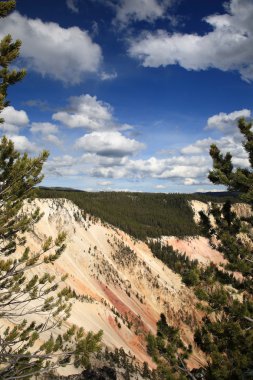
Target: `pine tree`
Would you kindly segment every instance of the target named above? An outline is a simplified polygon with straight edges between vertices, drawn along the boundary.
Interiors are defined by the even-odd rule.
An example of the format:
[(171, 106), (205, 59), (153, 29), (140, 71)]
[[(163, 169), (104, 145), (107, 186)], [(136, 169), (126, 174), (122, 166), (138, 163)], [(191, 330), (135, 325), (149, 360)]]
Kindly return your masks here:
[[(24, 78), (26, 71), (22, 70), (18, 71), (9, 69), (9, 66), (19, 55), (21, 44), (20, 40), (13, 42), (11, 35), (6, 35), (0, 42), (0, 64), (1, 68), (0, 73), (0, 112), (10, 103), (6, 100), (7, 94), (7, 90), (9, 86), (14, 84), (18, 82)], [(0, 1), (0, 18), (6, 17), (15, 7), (16, 3), (14, 0), (8, 1)], [(1, 119), (0, 122), (3, 123), (4, 119)]]
[(244, 118), (240, 118), (238, 122), (238, 126), (241, 133), (244, 137), (243, 147), (248, 155), (250, 167), (248, 168), (240, 168), (234, 169), (232, 162), (232, 156), (229, 152), (225, 155), (222, 154), (215, 144), (211, 145), (210, 154), (213, 160), (213, 170), (209, 174), (209, 180), (215, 184), (221, 184), (226, 186), (229, 191), (236, 191), (240, 192), (243, 200), (249, 203), (253, 208), (253, 142), (252, 121), (249, 121)]
[[(32, 251), (26, 244), (25, 233), (29, 232), (41, 216), (39, 209), (33, 209), (29, 206), (24, 207), (24, 200), (27, 204), (34, 196), (34, 186), (41, 182), (43, 177), (41, 173), (43, 165), (48, 156), (48, 152), (44, 151), (38, 157), (30, 158), (26, 153), (22, 155), (16, 150), (12, 141), (4, 137), (0, 142), (0, 322), (0, 376), (1, 380), (22, 379), (28, 379), (36, 375), (49, 372), (63, 365), (88, 366), (90, 353), (99, 351), (102, 332), (85, 334), (83, 329), (72, 326), (66, 329), (64, 322), (69, 317), (71, 308), (71, 300), (76, 295), (69, 288), (65, 288), (62, 284), (65, 278), (56, 281), (55, 277), (48, 274), (36, 274), (30, 270), (44, 263), (52, 263), (61, 255), (65, 248), (65, 232), (60, 233), (56, 239), (47, 238), (43, 243), (39, 251)], [(9, 103), (6, 99), (8, 86), (16, 83), (24, 77), (25, 71), (10, 70), (9, 65), (18, 57), (21, 44), (20, 41), (13, 42), (9, 34), (0, 43), (0, 113)], [(15, 1), (0, 1), (0, 17), (6, 17), (15, 7)], [(56, 327), (63, 333), (56, 336), (52, 334)], [(41, 322), (37, 323), (33, 320), (35, 315), (40, 315)]]
[[(253, 282), (252, 278), (253, 270), (253, 217), (242, 220), (232, 211), (232, 206), (230, 202), (226, 202), (222, 207), (216, 206), (212, 207), (211, 212), (215, 221), (215, 226), (211, 226), (207, 215), (202, 215), (202, 219), (205, 223), (205, 234), (210, 237), (216, 236), (217, 247), (229, 262), (224, 269), (234, 272), (240, 272), (244, 275), (240, 282), (240, 287), (243, 291), (243, 300), (236, 299), (223, 287), (213, 295), (209, 304), (216, 313), (210, 318), (206, 316), (202, 328), (197, 330), (195, 334), (195, 341), (208, 356), (210, 360), (205, 372), (204, 379), (211, 380), (249, 379), (253, 377), (253, 358), (252, 354), (253, 346)], [(250, 204), (253, 212), (253, 141), (252, 122), (245, 119), (240, 119), (237, 126), (244, 137), (243, 146), (248, 156), (249, 162), (249, 168), (234, 168), (232, 162), (232, 155), (228, 153), (223, 155), (215, 144), (210, 147), (210, 154), (213, 160), (213, 169), (209, 174), (209, 178), (213, 183), (225, 185), (229, 191), (238, 191), (242, 200)]]

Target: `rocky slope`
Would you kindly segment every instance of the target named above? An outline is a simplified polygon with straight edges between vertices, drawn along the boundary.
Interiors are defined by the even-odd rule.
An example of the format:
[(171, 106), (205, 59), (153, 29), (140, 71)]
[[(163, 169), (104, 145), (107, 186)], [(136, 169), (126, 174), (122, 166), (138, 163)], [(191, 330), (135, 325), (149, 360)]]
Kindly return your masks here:
[(150, 331), (156, 334), (156, 323), (162, 312), (167, 316), (169, 323), (180, 328), (182, 338), (186, 345), (193, 344), (193, 354), (189, 361), (190, 367), (197, 367), (205, 361), (204, 356), (194, 346), (192, 329), (201, 320), (201, 314), (195, 307), (197, 301), (192, 291), (183, 284), (180, 277), (155, 258), (145, 243), (133, 239), (123, 232), (88, 215), (83, 215), (80, 209), (70, 201), (63, 199), (40, 199), (24, 207), (30, 209), (38, 206), (45, 216), (35, 225), (35, 230), (28, 235), (28, 245), (34, 249), (38, 249), (43, 239), (49, 236), (56, 237), (59, 231), (65, 231), (67, 235), (67, 247), (62, 256), (52, 265), (43, 264), (40, 270), (54, 273), (58, 278), (67, 272), (69, 276), (65, 283), (83, 297), (82, 301), (75, 300), (70, 322), (96, 332), (100, 329), (104, 330), (103, 341), (110, 348), (123, 347), (126, 352), (131, 352), (141, 362), (147, 361), (151, 368), (156, 367), (146, 352), (145, 333)]
[[(162, 244), (167, 244), (172, 246), (175, 251), (176, 249), (179, 253), (184, 254), (191, 260), (198, 260), (199, 263), (203, 265), (208, 265), (211, 263), (217, 265), (221, 270), (227, 262), (222, 253), (212, 247), (209, 242), (205, 237), (197, 236), (190, 236), (183, 239), (180, 239), (174, 236), (162, 236), (161, 239)], [(199, 224), (200, 220), (199, 212), (203, 210), (207, 215), (211, 207), (211, 202), (205, 203), (197, 200), (189, 201), (191, 207), (193, 211), (193, 217), (196, 224)], [(241, 203), (236, 203), (232, 205), (232, 211), (236, 213), (239, 218), (248, 218), (252, 215), (252, 211), (250, 205)], [(238, 272), (234, 272), (234, 276), (238, 279), (242, 279), (242, 275)], [(211, 214), (210, 219), (211, 223), (216, 224), (213, 217)], [(218, 242), (213, 238), (214, 247)], [(241, 237), (245, 239), (245, 236), (241, 236)]]
[[(211, 204), (211, 202), (206, 203), (196, 200), (194, 200), (189, 202), (194, 214), (194, 219), (196, 223), (199, 223), (200, 219), (199, 212), (202, 211), (206, 213), (210, 210)], [(236, 213), (236, 215), (240, 218), (248, 218), (252, 215), (252, 211), (250, 206), (249, 204), (239, 203), (234, 203), (236, 204), (232, 204), (231, 210)]]

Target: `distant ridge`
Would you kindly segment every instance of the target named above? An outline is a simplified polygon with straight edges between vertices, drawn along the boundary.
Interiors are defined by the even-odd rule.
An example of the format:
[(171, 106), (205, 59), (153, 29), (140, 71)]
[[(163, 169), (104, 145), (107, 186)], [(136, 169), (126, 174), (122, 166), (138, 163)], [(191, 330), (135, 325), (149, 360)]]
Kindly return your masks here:
[(67, 187), (51, 187), (43, 186), (40, 186), (36, 187), (37, 189), (44, 190), (49, 190), (47, 191), (53, 190), (60, 191), (77, 192), (85, 192), (85, 191), (78, 189), (71, 188)]
[[(183, 193), (158, 193), (136, 192), (138, 193), (125, 191), (122, 193), (130, 194), (136, 194), (140, 193), (147, 194), (179, 194), (183, 196), (187, 196), (194, 197), (194, 195), (199, 196), (218, 197), (225, 198), (230, 197), (235, 198), (239, 197), (240, 193), (231, 191), (232, 192), (226, 191), (214, 191), (216, 192), (210, 191), (205, 192)], [(62, 191), (75, 192), (90, 193), (94, 193), (96, 192), (82, 190), (69, 187), (56, 187), (42, 186), (38, 186), (37, 189), (49, 191)], [(123, 192), (121, 191), (108, 191), (102, 190), (98, 192), (105, 193), (121, 193)]]
[(207, 196), (214, 197), (233, 197), (237, 198), (241, 195), (240, 194), (239, 192), (220, 191), (216, 191), (218, 192), (196, 192), (192, 194)]
[(193, 220), (193, 212), (189, 202), (193, 200), (198, 200), (206, 203), (211, 202), (221, 203), (229, 200), (233, 203), (238, 202), (238, 194), (226, 192), (215, 192), (184, 194), (174, 193), (170, 194), (160, 193), (122, 192), (106, 191), (88, 192), (71, 188), (53, 187), (42, 187), (38, 188), (37, 194), (39, 198), (65, 198), (71, 200), (86, 213), (99, 218), (121, 229), (132, 236), (136, 238), (144, 240), (148, 237), (173, 236), (183, 237), (188, 236), (196, 236), (201, 233), (198, 227)]

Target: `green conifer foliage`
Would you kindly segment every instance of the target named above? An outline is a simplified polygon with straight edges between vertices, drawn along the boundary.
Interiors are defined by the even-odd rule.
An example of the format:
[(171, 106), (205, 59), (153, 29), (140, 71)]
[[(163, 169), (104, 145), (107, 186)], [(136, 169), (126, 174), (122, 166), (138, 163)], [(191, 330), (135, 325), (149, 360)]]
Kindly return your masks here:
[(6, 1), (1, 1), (0, 6), (0, 18), (6, 17), (10, 12), (14, 10), (16, 5), (16, 1), (14, 0), (4, 0)]
[[(0, 42), (0, 97), (0, 113), (9, 103), (6, 99), (8, 86), (12, 85), (22, 80), (26, 73), (25, 70), (16, 71), (18, 70), (10, 70), (9, 66), (19, 55), (21, 44), (20, 40), (13, 42), (11, 35), (6, 35)], [(0, 18), (6, 17), (15, 7), (16, 3), (14, 0), (9, 1), (0, 1)], [(0, 123), (3, 123), (3, 119), (0, 119)]]
[[(214, 292), (209, 300), (210, 307), (217, 312), (211, 318), (207, 317), (203, 320), (203, 326), (195, 332), (195, 341), (209, 357), (209, 363), (205, 371), (204, 380), (253, 379), (253, 358), (252, 354), (253, 346), (253, 244), (253, 218), (240, 218), (232, 211), (230, 202), (226, 202), (222, 207), (213, 207), (210, 212), (213, 216), (216, 223), (212, 228), (207, 215), (202, 215), (202, 220), (205, 224), (206, 235), (211, 238), (214, 236), (217, 243), (217, 247), (223, 254), (228, 261), (225, 269), (233, 272), (240, 272), (243, 276), (237, 289), (243, 289), (243, 299), (233, 296), (223, 287)], [(244, 137), (243, 146), (248, 156), (250, 164), (248, 168), (233, 168), (231, 153), (223, 155), (215, 144), (210, 147), (210, 154), (213, 160), (213, 168), (208, 177), (213, 183), (225, 185), (230, 190), (239, 192), (242, 199), (251, 205), (253, 212), (253, 141), (252, 122), (245, 119), (240, 119), (237, 126)]]
[(232, 156), (229, 152), (224, 156), (217, 147), (217, 146), (213, 144), (210, 149), (210, 154), (213, 160), (213, 170), (209, 172), (209, 177), (210, 181), (216, 184), (221, 184), (226, 186), (229, 190), (236, 191), (240, 192), (243, 200), (249, 203), (253, 206), (253, 142), (252, 121), (249, 121), (244, 118), (240, 118), (238, 122), (238, 126), (240, 131), (244, 138), (243, 146), (249, 158), (250, 168), (240, 168), (234, 169), (232, 162)]
[[(31, 270), (43, 264), (52, 264), (61, 255), (65, 248), (65, 233), (61, 232), (55, 240), (49, 237), (42, 244), (38, 251), (31, 250), (26, 241), (25, 234), (30, 231), (41, 216), (39, 209), (24, 206), (24, 200), (28, 204), (34, 195), (34, 186), (41, 182), (43, 177), (41, 173), (43, 165), (48, 156), (48, 152), (44, 151), (37, 157), (31, 159), (26, 153), (22, 155), (16, 150), (12, 141), (3, 136), (0, 142), (0, 376), (0, 380), (27, 379), (43, 373), (47, 373), (61, 366), (71, 365), (84, 367), (88, 365), (90, 354), (99, 350), (102, 334), (102, 330), (95, 334), (90, 332), (86, 335), (82, 329), (75, 326), (67, 327), (65, 321), (70, 316), (70, 312), (75, 293), (70, 289), (63, 286), (64, 278), (57, 279), (48, 273), (41, 273)], [(8, 86), (20, 81), (25, 76), (25, 71), (9, 70), (9, 64), (18, 57), (21, 41), (12, 42), (12, 38), (8, 34), (0, 43), (0, 113), (9, 103), (6, 99)], [(15, 6), (15, 1), (0, 1), (0, 17), (6, 17)], [(53, 334), (54, 329), (58, 331), (57, 335)]]

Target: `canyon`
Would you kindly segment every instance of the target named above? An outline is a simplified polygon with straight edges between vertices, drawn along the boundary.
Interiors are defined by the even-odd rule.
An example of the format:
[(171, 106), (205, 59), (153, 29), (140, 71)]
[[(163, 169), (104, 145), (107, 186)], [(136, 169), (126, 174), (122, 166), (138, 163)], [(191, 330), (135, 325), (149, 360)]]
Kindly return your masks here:
[[(59, 259), (53, 264), (42, 264), (39, 270), (55, 275), (57, 280), (65, 274), (69, 275), (64, 285), (71, 288), (77, 296), (73, 304), (71, 316), (66, 323), (66, 327), (72, 324), (82, 327), (87, 331), (97, 332), (103, 329), (103, 342), (110, 350), (122, 348), (140, 363), (147, 362), (150, 368), (156, 368), (155, 364), (147, 353), (145, 336), (150, 332), (156, 335), (156, 325), (161, 313), (165, 314), (169, 324), (175, 327), (179, 328), (182, 341), (187, 346), (191, 345), (193, 349), (187, 364), (190, 369), (197, 368), (206, 364), (206, 356), (194, 345), (193, 332), (196, 326), (200, 325), (203, 314), (196, 306), (198, 301), (193, 291), (183, 283), (181, 277), (172, 271), (153, 255), (146, 243), (131, 237), (121, 230), (90, 215), (78, 208), (72, 201), (64, 199), (36, 199), (24, 205), (24, 211), (29, 212), (39, 207), (43, 215), (32, 231), (27, 234), (28, 245), (35, 253), (40, 247), (42, 242), (50, 235), (54, 240), (60, 231), (64, 231), (67, 235), (66, 243), (67, 247)], [(192, 260), (197, 260), (203, 265), (207, 265), (212, 262), (218, 265), (224, 264), (225, 260), (220, 252), (212, 248), (206, 238), (198, 236), (182, 239), (172, 236), (161, 236), (161, 244), (169, 244), (180, 253), (185, 254)], [(198, 211), (207, 207), (204, 203), (197, 201), (191, 204), (196, 222)], [(61, 369), (61, 374), (69, 375), (73, 369)], [(38, 270), (34, 268), (31, 274)]]

